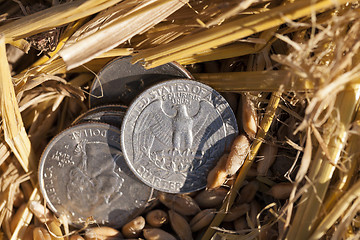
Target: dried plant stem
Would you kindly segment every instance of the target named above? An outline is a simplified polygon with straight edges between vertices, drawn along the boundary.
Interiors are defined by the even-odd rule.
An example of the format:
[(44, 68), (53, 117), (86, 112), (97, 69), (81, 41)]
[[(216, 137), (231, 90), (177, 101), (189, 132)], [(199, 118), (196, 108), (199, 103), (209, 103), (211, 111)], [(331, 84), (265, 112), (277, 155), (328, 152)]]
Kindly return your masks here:
[(80, 0), (58, 5), (30, 15), (21, 18), (17, 20), (4, 25), (0, 27), (0, 32), (5, 35), (7, 44), (18, 39), (33, 35), (37, 33), (51, 29), (55, 27), (63, 25), (91, 15), (107, 8), (121, 1), (122, 0), (112, 0), (108, 1), (104, 0)]
[(226, 213), (230, 208), (234, 202), (238, 192), (245, 178), (247, 173), (250, 168), (263, 141), (270, 127), (272, 122), (275, 115), (275, 112), (279, 104), (281, 95), (283, 90), (282, 89), (273, 93), (267, 107), (265, 115), (260, 123), (260, 127), (256, 135), (256, 138), (251, 146), (250, 151), (243, 165), (240, 169), (237, 177), (235, 182), (217, 214), (204, 234), (201, 240), (207, 240), (211, 238), (215, 232), (214, 227), (218, 227), (226, 215)]
[[(312, 186), (303, 196), (301, 200), (303, 203), (298, 206), (293, 222), (290, 227), (288, 232), (287, 239), (308, 239), (316, 227), (316, 225), (319, 220), (319, 215), (325, 195), (336, 167), (334, 164), (337, 164), (346, 142), (348, 133), (348, 128), (354, 117), (354, 113), (358, 104), (360, 97), (360, 85), (353, 85), (350, 89), (348, 88), (345, 90), (338, 94), (335, 105), (335, 109), (338, 109), (340, 119), (337, 119), (337, 112), (335, 110), (325, 126), (325, 132), (323, 138), (325, 144), (326, 142), (330, 160), (324, 155), (323, 148), (319, 147), (314, 157), (310, 171), (309, 176)], [(334, 134), (333, 126), (338, 126)]]
[[(0, 145), (0, 164), (1, 166), (10, 155), (10, 150), (7, 145), (3, 142), (1, 142)], [(1, 138), (0, 137), (1, 141), (3, 141), (3, 138)]]
[[(344, 176), (340, 180), (336, 188), (332, 194), (330, 194), (324, 206), (328, 214), (324, 217), (315, 230), (310, 239), (318, 239), (322, 237), (330, 227), (334, 225), (339, 217), (342, 216), (351, 203), (352, 204), (355, 199), (359, 199), (360, 195), (359, 189), (360, 181), (356, 182), (350, 189), (347, 189), (353, 178), (356, 174), (357, 169), (359, 160), (359, 148), (358, 144), (360, 141), (360, 136), (355, 134), (350, 136), (348, 143), (345, 150), (346, 156), (351, 158), (351, 164), (350, 168), (348, 172), (344, 173)], [(360, 109), (358, 109), (355, 121), (360, 121)]]
[(30, 50), (30, 46), (31, 47), (29, 42), (24, 39), (18, 39), (20, 40), (12, 41), (11, 44), (12, 45), (16, 47), (26, 53)]
[[(31, 147), (31, 144), (24, 127), (21, 115), (19, 109), (15, 94), (15, 92), (11, 77), (9, 66), (6, 57), (5, 41), (4, 37), (0, 35), (0, 86), (1, 104), (2, 124), (4, 132), (4, 138), (6, 142), (9, 146), (19, 162), (26, 173), (30, 171), (34, 171), (36, 169), (37, 161)], [(32, 177), (33, 183), (37, 182), (36, 181), (35, 177)]]
[(88, 73), (83, 73), (81, 74), (80, 74), (76, 77), (72, 79), (69, 83), (71, 85), (77, 87), (81, 87), (90, 81), (94, 79), (94, 76), (92, 74)]
[[(191, 56), (195, 53), (201, 52), (208, 49), (217, 47), (268, 29), (281, 25), (290, 19), (292, 20), (311, 15), (315, 11), (322, 11), (334, 7), (335, 3), (333, 0), (322, 0), (314, 2), (313, 0), (304, 0), (302, 1), (295, 1), (284, 6), (276, 7), (266, 12), (239, 19), (204, 31), (199, 33), (188, 36), (176, 41), (147, 50), (145, 50), (136, 55), (135, 61), (143, 59), (148, 62), (147, 67), (155, 67), (171, 61), (182, 59)], [(339, 0), (335, 2), (339, 5), (350, 1), (342, 0)]]
[[(57, 58), (53, 60), (49, 62), (49, 61), (43, 64), (34, 70), (27, 73), (24, 71), (20, 74), (14, 77), (20, 80), (24, 75), (29, 74), (41, 73), (53, 75), (61, 73), (66, 73), (66, 64), (63, 60), (62, 58)], [(130, 48), (116, 48), (118, 49), (113, 49), (106, 52), (98, 56), (93, 60), (87, 63), (88, 65), (93, 66), (98, 66), (93, 69), (92, 68), (91, 66), (90, 69), (92, 70), (98, 71), (105, 64), (115, 57), (126, 56), (130, 55), (132, 53), (132, 49)], [(80, 67), (73, 70), (74, 72), (78, 72), (79, 69), (83, 69), (81, 65)], [(83, 71), (89, 72), (89, 70), (85, 68)]]
[[(109, 53), (105, 53), (90, 61), (85, 64), (74, 69), (70, 71), (66, 71), (66, 65), (62, 58), (58, 58), (54, 60), (49, 63), (44, 64), (35, 69), (31, 70), (28, 72), (25, 71), (15, 76), (18, 82), (22, 80), (26, 76), (42, 74), (47, 74), (51, 75), (69, 73), (90, 73), (94, 74), (96, 72), (100, 71), (101, 68), (115, 57), (131, 55), (130, 54), (129, 50), (123, 49), (117, 49), (114, 51), (110, 50)], [(23, 85), (18, 85), (21, 86)]]
[[(259, 44), (261, 43), (254, 44), (241, 42), (239, 43), (236, 42), (229, 45), (216, 48), (215, 49), (211, 48), (204, 51), (188, 57), (178, 60), (179, 63), (184, 65), (197, 63), (201, 62), (210, 61), (229, 58), (242, 56), (250, 54), (254, 54), (258, 52), (268, 44)], [(261, 33), (259, 39), (263, 40), (265, 43), (269, 43), (270, 39), (274, 37), (274, 34), (277, 28), (272, 28)], [(278, 89), (272, 91), (276, 91)]]
[(103, 53), (95, 58), (107, 58), (123, 56), (127, 56), (132, 54), (133, 50), (132, 48), (115, 48)]
[[(338, 182), (334, 188), (331, 188), (331, 193), (329, 193), (327, 198), (325, 201), (324, 206), (325, 212), (330, 212), (330, 211), (341, 197), (348, 189), (354, 178), (358, 169), (360, 157), (359, 152), (359, 148), (360, 136), (355, 134), (354, 134), (349, 137), (348, 143), (345, 149), (343, 159), (350, 162), (348, 167), (348, 171), (344, 172), (340, 172), (341, 176)], [(356, 116), (355, 121), (360, 121), (360, 110), (359, 108)]]
[[(62, 74), (66, 73), (66, 65), (62, 58), (53, 57), (44, 63), (36, 67), (35, 68), (31, 67), (17, 75), (12, 78), (15, 80), (16, 85), (15, 92), (19, 92), (21, 88), (26, 82), (27, 76), (30, 76), (42, 74), (50, 74), (48, 75)], [(100, 70), (106, 63), (110, 61), (113, 57), (126, 56), (130, 55), (132, 53), (132, 49), (128, 48), (121, 48), (117, 49), (113, 49), (109, 51), (102, 54), (95, 59), (89, 62), (85, 66), (87, 67), (80, 67), (73, 70), (72, 72), (84, 72), (89, 73), (92, 71), (96, 72)], [(37, 65), (41, 63), (36, 63)]]
[(62, 58), (57, 58), (48, 64), (44, 64), (37, 69), (36, 70), (38, 73), (53, 74), (65, 73), (66, 71), (66, 65)]
[(244, 11), (244, 10), (249, 8), (252, 4), (256, 2), (256, 0), (244, 0), (246, 1), (241, 1), (235, 6), (231, 9), (221, 14), (214, 19), (213, 19), (205, 25), (208, 27), (219, 24), (225, 20), (235, 15), (239, 12)]
[[(290, 72), (285, 70), (280, 70), (278, 71), (263, 71), (235, 72), (213, 73), (203, 73), (193, 74), (195, 78), (199, 81), (204, 83), (214, 88), (218, 91), (225, 92), (261, 91), (267, 91), (265, 92), (276, 91), (282, 85), (286, 91), (292, 91), (294, 90), (300, 92), (305, 91), (312, 90), (317, 87), (311, 82), (307, 80), (303, 80), (296, 78), (290, 78)], [(290, 80), (284, 80), (289, 78)], [(294, 81), (290, 81), (291, 79)]]
[(235, 57), (247, 55), (256, 53), (256, 50), (253, 44), (245, 43), (235, 43), (228, 46), (221, 47), (214, 49), (208, 49), (200, 53), (184, 58), (178, 60), (179, 63), (185, 65), (197, 63), (202, 62), (211, 61), (215, 60)]
[(141, 3), (133, 10), (129, 11), (129, 13), (122, 15), (107, 25), (90, 35), (69, 46), (66, 47), (59, 52), (59, 55), (63, 58), (67, 65), (67, 69), (72, 69), (82, 64), (107, 51), (128, 40), (135, 35), (147, 30), (155, 25), (183, 6), (188, 1), (164, 0), (161, 1), (157, 0), (151, 0), (153, 1)]
[(320, 239), (326, 232), (329, 228), (335, 224), (339, 217), (345, 213), (348, 208), (353, 202), (355, 199), (359, 199), (360, 197), (360, 181), (357, 181), (337, 202), (336, 204), (331, 210), (322, 220), (308, 239), (314, 240), (316, 239)]

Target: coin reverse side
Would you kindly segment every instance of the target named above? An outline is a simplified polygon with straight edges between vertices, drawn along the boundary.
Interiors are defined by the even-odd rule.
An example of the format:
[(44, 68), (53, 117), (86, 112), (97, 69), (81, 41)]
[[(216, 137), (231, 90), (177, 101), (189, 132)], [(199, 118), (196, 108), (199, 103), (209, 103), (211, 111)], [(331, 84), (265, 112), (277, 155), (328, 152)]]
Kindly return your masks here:
[(152, 87), (141, 94), (132, 104), (129, 108), (122, 124), (121, 144), (125, 158), (130, 168), (141, 181), (158, 190), (171, 193), (182, 193), (195, 191), (205, 187), (207, 174), (214, 166), (225, 150), (229, 148), (238, 131), (235, 116), (226, 100), (217, 92), (208, 86), (194, 81), (182, 79), (164, 82)]
[(120, 148), (120, 131), (116, 128), (107, 124), (97, 123), (84, 123), (66, 129), (51, 140), (42, 155), (39, 168), (39, 178), (40, 188), (49, 208), (59, 216), (65, 214), (74, 226), (83, 226), (88, 219), (93, 219), (98, 224), (120, 227), (142, 211), (151, 196), (152, 189), (141, 182), (134, 176), (127, 166)]
[(98, 74), (91, 87), (89, 102), (90, 108), (106, 104), (122, 104), (129, 105), (134, 98), (147, 88), (155, 84), (166, 80), (180, 78), (192, 78), (191, 74), (183, 67), (179, 63), (172, 62), (150, 69), (146, 69), (139, 63), (131, 64), (131, 57), (121, 57), (112, 61), (103, 68)]

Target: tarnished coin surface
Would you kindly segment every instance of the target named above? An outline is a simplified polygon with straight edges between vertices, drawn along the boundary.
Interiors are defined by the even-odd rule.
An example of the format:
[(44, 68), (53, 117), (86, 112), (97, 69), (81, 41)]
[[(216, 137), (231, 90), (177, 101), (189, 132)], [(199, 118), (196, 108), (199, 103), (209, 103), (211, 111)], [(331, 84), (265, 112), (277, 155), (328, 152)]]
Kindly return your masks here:
[(129, 108), (122, 124), (121, 144), (125, 158), (131, 170), (146, 184), (158, 190), (171, 193), (184, 193), (201, 189), (206, 186), (206, 178), (208, 173), (232, 142), (238, 131), (235, 117), (228, 103), (220, 94), (208, 86), (191, 80), (182, 79), (164, 82), (151, 87), (136, 98)]
[(42, 193), (50, 209), (59, 216), (65, 214), (73, 225), (81, 227), (90, 219), (94, 219), (96, 224), (102, 224), (115, 227), (120, 227), (142, 211), (151, 196), (152, 189), (139, 181), (129, 169), (123, 157), (120, 147), (120, 130), (110, 125), (98, 123), (84, 123), (72, 127), (65, 130), (52, 139), (42, 154), (39, 169), (39, 182)]
[(127, 111), (127, 107), (122, 105), (105, 105), (103, 106), (102, 106), (90, 109), (79, 116), (73, 121), (72, 125), (88, 122), (100, 122), (109, 124), (118, 128), (122, 127), (121, 126), (122, 121), (126, 111)]
[(147, 88), (162, 81), (179, 78), (192, 78), (191, 74), (183, 67), (179, 64), (172, 62), (150, 69), (146, 69), (139, 63), (131, 64), (131, 57), (122, 57), (114, 60), (105, 66), (98, 74), (91, 87), (89, 100), (90, 108), (106, 104), (122, 104), (129, 105), (135, 97)]

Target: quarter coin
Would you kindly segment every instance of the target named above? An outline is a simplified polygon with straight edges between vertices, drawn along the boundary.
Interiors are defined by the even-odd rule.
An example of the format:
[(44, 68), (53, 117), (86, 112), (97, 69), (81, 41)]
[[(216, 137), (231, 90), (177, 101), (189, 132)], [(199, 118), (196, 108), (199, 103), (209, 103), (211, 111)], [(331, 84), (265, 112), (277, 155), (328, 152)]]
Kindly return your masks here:
[(182, 193), (195, 191), (205, 187), (207, 174), (214, 166), (225, 150), (229, 148), (238, 131), (235, 116), (226, 100), (217, 92), (208, 86), (191, 80), (182, 79), (167, 81), (156, 85), (143, 92), (129, 107), (122, 124), (121, 144), (125, 158), (130, 168), (138, 178), (146, 184), (158, 190), (171, 193)]
[(111, 125), (99, 123), (84, 123), (72, 127), (65, 130), (52, 139), (42, 154), (39, 169), (39, 182), (42, 193), (50, 209), (59, 216), (64, 214), (72, 224), (79, 227), (84, 226), (90, 218), (97, 224), (120, 227), (142, 211), (151, 196), (152, 189), (139, 181), (129, 169), (123, 157), (120, 147), (120, 131)]
[(91, 108), (102, 105), (109, 104), (120, 104), (129, 105), (133, 99), (145, 89), (159, 82), (171, 79), (182, 78), (192, 78), (191, 74), (183, 67), (179, 63), (172, 62), (150, 69), (146, 69), (139, 63), (131, 64), (131, 57), (122, 57), (114, 60), (108, 64), (99, 72), (92, 85), (90, 91), (89, 103)]
[(93, 108), (87, 111), (76, 118), (72, 124), (73, 125), (81, 123), (90, 122), (100, 122), (109, 124), (118, 128), (120, 128), (124, 116), (127, 109), (127, 107), (122, 105), (106, 105), (94, 108)]

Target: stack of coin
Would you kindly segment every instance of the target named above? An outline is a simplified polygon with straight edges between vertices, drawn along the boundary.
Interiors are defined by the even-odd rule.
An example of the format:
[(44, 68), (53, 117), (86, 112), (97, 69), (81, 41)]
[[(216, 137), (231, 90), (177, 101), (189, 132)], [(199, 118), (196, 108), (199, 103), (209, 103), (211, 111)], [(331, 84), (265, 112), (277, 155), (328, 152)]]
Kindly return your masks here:
[(126, 106), (122, 105), (102, 105), (104, 106), (95, 107), (80, 115), (73, 121), (72, 125), (74, 125), (87, 122), (100, 122), (109, 124), (116, 127), (120, 129), (121, 127), (122, 121), (125, 115), (127, 108)]
[(42, 154), (39, 170), (40, 187), (50, 209), (58, 215), (66, 215), (73, 226), (84, 226), (90, 219), (97, 224), (119, 227), (141, 213), (152, 195), (153, 189), (169, 193), (184, 193), (196, 191), (205, 187), (207, 174), (231, 143), (238, 131), (234, 114), (225, 99), (210, 87), (192, 80), (191, 76), (182, 66), (172, 62), (147, 71), (139, 64), (130, 64), (130, 57), (115, 59), (101, 70), (91, 87), (89, 104), (91, 109), (77, 118), (71, 127), (65, 130), (52, 139)]

